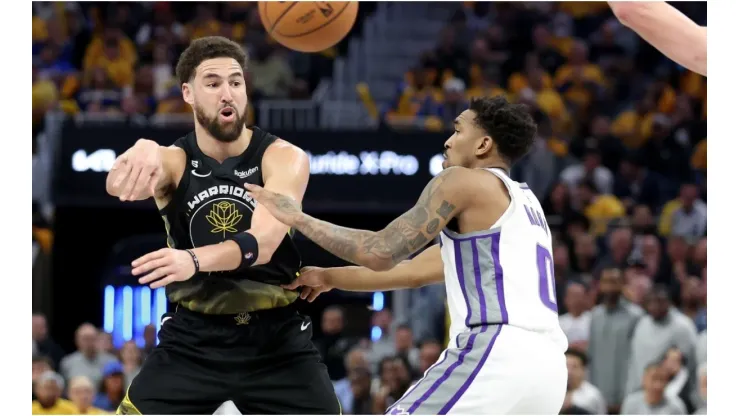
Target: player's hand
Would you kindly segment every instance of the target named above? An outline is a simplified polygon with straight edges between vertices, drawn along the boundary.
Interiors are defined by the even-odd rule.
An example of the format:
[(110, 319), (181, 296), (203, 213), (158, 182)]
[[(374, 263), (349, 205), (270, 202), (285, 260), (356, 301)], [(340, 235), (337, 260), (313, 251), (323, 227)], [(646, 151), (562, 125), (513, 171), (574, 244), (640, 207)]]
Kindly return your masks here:
[(158, 144), (152, 140), (140, 139), (133, 147), (117, 158), (112, 167), (107, 180), (109, 193), (111, 189), (118, 196), (121, 201), (128, 201), (143, 200), (154, 196), (157, 184), (163, 174), (162, 161)]
[(190, 279), (195, 273), (195, 265), (193, 259), (189, 253), (184, 250), (180, 250), (168, 248), (164, 248), (141, 257), (132, 262), (132, 275), (137, 276), (146, 275), (139, 279), (139, 284), (149, 284), (152, 289), (163, 287), (171, 283)]
[(301, 286), (303, 287), (300, 295), (301, 299), (308, 300), (308, 302), (313, 302), (321, 293), (328, 292), (334, 288), (327, 283), (327, 275), (328, 269), (316, 267), (305, 267), (302, 268), (298, 277), (291, 284), (285, 285), (281, 285), (284, 289), (294, 290)]
[(249, 184), (245, 184), (248, 195), (255, 199), (261, 205), (268, 209), (273, 216), (279, 221), (288, 226), (293, 226), (302, 213), (301, 206), (297, 201), (290, 197), (267, 190), (257, 185)]

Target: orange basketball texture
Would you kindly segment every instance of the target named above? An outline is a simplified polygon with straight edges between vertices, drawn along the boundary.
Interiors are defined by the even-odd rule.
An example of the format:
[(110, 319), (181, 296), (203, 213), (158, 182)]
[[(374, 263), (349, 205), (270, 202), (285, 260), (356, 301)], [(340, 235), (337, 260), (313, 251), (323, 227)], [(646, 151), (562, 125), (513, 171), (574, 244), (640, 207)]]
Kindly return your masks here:
[(291, 49), (303, 52), (318, 52), (333, 46), (342, 40), (350, 31), (356, 19), (358, 11), (358, 1), (345, 2), (285, 2), (281, 1), (269, 2), (259, 2), (259, 14), (263, 25), (268, 33), (280, 44)]

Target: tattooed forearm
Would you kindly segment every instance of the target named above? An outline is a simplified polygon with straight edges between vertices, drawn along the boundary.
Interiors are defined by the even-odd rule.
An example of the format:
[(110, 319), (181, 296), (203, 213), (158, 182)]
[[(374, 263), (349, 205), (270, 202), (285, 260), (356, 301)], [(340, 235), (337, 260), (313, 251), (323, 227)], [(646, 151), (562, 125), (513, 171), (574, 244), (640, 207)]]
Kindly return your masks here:
[(456, 196), (454, 188), (445, 184), (450, 175), (443, 173), (434, 178), (426, 187), (416, 205), (379, 232), (351, 229), (338, 226), (304, 215), (294, 224), (294, 228), (326, 250), (347, 261), (374, 269), (387, 269), (404, 260), (410, 255), (426, 246), (456, 214), (457, 207), (452, 201)]

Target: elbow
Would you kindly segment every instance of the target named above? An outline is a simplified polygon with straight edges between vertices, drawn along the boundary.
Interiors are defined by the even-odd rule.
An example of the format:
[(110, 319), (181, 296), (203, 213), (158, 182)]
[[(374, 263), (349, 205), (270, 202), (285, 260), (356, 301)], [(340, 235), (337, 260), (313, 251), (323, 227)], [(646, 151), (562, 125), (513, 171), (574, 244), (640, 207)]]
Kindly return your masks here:
[(395, 267), (396, 264), (391, 259), (385, 258), (378, 258), (374, 258), (365, 265), (364, 266), (376, 272), (381, 272), (390, 270)]
[(630, 27), (634, 24), (636, 18), (642, 11), (644, 7), (641, 3), (633, 2), (612, 2), (612, 8), (615, 15), (619, 21), (621, 23), (625, 26)]

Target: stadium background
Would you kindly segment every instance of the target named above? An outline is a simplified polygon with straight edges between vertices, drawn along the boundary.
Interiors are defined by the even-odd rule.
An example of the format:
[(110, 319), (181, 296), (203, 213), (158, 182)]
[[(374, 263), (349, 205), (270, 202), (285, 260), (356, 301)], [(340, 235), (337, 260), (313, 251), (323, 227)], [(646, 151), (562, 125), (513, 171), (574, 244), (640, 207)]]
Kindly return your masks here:
[[(134, 257), (162, 246), (164, 230), (152, 203), (124, 204), (105, 194), (104, 178), (115, 157), (143, 136), (168, 145), (192, 126), (192, 116), (172, 78), (177, 57), (192, 38), (219, 34), (241, 42), (250, 53), (250, 121), (302, 147), (311, 154), (312, 175), (305, 202), (306, 212), (338, 224), (378, 230), (411, 205), (425, 183), (439, 170), (439, 155), (452, 122), (471, 96), (501, 94), (530, 105), (540, 128), (536, 147), (511, 175), (528, 183), (542, 202), (555, 238), (555, 268), (561, 320), (573, 347), (591, 353), (590, 375), (599, 367), (586, 342), (606, 332), (596, 326), (601, 273), (618, 267), (626, 275), (625, 298), (639, 306), (655, 284), (668, 286), (676, 311), (694, 322), (693, 334), (671, 338), (669, 345), (650, 344), (638, 329), (623, 346), (631, 353), (610, 357), (632, 367), (640, 348), (656, 356), (675, 382), (684, 368), (689, 375), (678, 395), (690, 410), (703, 407), (696, 369), (706, 361), (706, 79), (677, 67), (619, 23), (604, 2), (556, 3), (363, 3), (352, 34), (336, 47), (311, 56), (285, 50), (265, 36), (252, 2), (216, 3), (91, 3), (33, 3), (33, 251), (34, 356), (34, 378), (49, 366), (70, 381), (78, 369), (62, 359), (78, 348), (75, 332), (86, 321), (99, 329), (95, 346), (103, 351), (90, 378), (98, 407), (115, 408), (116, 388), (130, 380), (167, 305), (162, 293), (138, 287), (127, 266)], [(387, 293), (363, 294), (334, 291), (300, 307), (317, 324), (316, 338), (347, 413), (375, 413), (433, 362), (446, 337), (444, 291), (441, 286)], [(297, 235), (306, 265), (333, 266), (343, 263)], [(674, 4), (701, 25), (706, 23), (706, 2)], [(571, 397), (591, 414), (592, 392), (581, 385)], [(624, 375), (627, 390), (639, 388), (644, 362), (636, 382)], [(674, 344), (681, 352), (677, 371), (674, 354), (663, 355)], [(366, 378), (362, 368), (369, 372), (369, 398), (361, 389)], [(648, 327), (649, 315), (634, 324)], [(606, 401), (620, 403), (627, 392)], [(406, 360), (385, 360), (400, 355)]]

